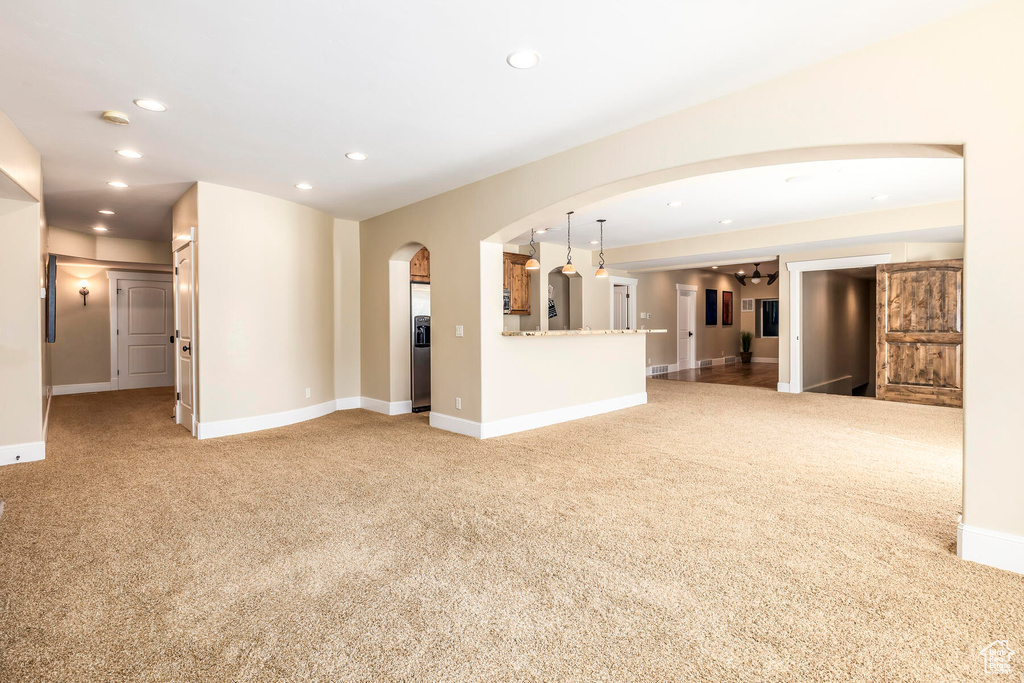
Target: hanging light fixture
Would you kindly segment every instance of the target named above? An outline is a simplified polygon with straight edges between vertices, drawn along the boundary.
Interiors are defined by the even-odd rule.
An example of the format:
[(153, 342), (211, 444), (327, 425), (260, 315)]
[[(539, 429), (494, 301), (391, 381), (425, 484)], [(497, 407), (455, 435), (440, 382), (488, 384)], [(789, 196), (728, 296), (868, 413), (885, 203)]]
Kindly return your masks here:
[(606, 219), (597, 219), (600, 227), (600, 261), (598, 270), (595, 273), (595, 277), (600, 278), (604, 278), (608, 277), (608, 273), (604, 266), (603, 241), (603, 225)]
[(540, 264), (536, 257), (536, 247), (534, 238), (535, 230), (531, 228), (530, 253), (530, 257), (525, 265), (525, 269), (530, 270), (540, 270)]
[(567, 262), (563, 267), (561, 272), (566, 275), (576, 274), (576, 270), (571, 261), (571, 215), (575, 212), (571, 211), (566, 213), (567, 217)]

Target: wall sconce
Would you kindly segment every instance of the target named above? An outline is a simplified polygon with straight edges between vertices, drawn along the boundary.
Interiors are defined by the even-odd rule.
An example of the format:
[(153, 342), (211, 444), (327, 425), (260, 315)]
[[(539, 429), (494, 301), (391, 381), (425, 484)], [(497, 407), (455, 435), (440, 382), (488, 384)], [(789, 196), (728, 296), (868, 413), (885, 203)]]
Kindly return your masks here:
[(80, 287), (79, 293), (83, 298), (83, 306), (87, 305), (87, 297), (89, 293), (87, 280), (82, 279), (80, 282), (81, 289)]

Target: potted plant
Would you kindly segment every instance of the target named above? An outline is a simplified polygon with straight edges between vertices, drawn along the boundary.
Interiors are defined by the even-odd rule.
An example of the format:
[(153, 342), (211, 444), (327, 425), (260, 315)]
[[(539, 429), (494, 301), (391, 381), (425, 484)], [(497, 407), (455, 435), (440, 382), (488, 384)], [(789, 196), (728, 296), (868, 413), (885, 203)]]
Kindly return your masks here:
[(744, 330), (741, 334), (741, 346), (742, 350), (740, 356), (743, 364), (749, 364), (752, 360), (752, 355), (751, 348), (753, 337), (753, 333)]

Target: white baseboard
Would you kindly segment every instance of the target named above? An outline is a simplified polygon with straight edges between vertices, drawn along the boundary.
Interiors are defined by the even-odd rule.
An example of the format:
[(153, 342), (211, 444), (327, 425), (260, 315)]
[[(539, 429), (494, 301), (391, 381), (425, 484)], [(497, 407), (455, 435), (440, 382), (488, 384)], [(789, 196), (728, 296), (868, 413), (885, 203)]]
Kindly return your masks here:
[(197, 424), (197, 438), (201, 440), (269, 429), (288, 425), (324, 416), (336, 411), (336, 399), (320, 404), (272, 414), (210, 422), (201, 422)]
[(45, 443), (41, 441), (12, 445), (0, 446), (0, 466), (5, 465), (43, 460), (45, 457)]
[(573, 406), (534, 413), (483, 423), (475, 422), (431, 411), (430, 416), (430, 425), (441, 429), (484, 439), (520, 432), (640, 405), (647, 403), (647, 392), (634, 394)]
[(752, 357), (752, 363), (763, 363), (778, 364), (780, 360), (776, 357)]
[(481, 438), (481, 423), (431, 411), (429, 415), (429, 423), (431, 427), (453, 432), (476, 438)]
[(63, 395), (101, 392), (113, 390), (109, 381), (107, 382), (61, 385), (54, 385), (52, 388), (53, 395)]
[(394, 415), (412, 413), (412, 404), (411, 400), (405, 401), (390, 402), (366, 397), (361, 397), (361, 403), (359, 407), (369, 410), (387, 415)]
[(341, 398), (335, 400), (335, 410), (344, 410), (357, 409), (362, 407), (362, 397), (357, 396), (353, 397)]
[(962, 559), (1024, 575), (1024, 536), (1020, 536), (966, 525), (959, 523), (957, 531), (957, 554)]
[(778, 392), (785, 393), (791, 393), (790, 383), (786, 382), (778, 382), (777, 388)]

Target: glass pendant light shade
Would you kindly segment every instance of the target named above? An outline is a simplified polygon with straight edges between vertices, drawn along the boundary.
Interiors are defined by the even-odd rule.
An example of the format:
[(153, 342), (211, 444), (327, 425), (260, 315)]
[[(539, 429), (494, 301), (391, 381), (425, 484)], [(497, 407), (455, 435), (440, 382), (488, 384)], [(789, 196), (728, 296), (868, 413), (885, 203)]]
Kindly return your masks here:
[(567, 275), (576, 274), (576, 270), (572, 263), (568, 263), (562, 268), (561, 272)]
[(756, 278), (752, 278), (751, 281), (752, 284), (758, 284), (761, 282), (761, 278), (757, 277)]
[(534, 258), (531, 258), (526, 262), (525, 267), (528, 270), (540, 270), (540, 264), (538, 260)]
[(595, 277), (600, 278), (604, 278), (608, 277), (608, 273), (606, 269), (602, 267), (595, 272)]

